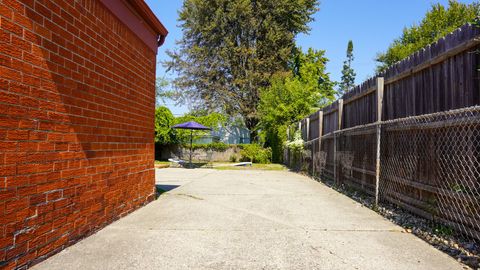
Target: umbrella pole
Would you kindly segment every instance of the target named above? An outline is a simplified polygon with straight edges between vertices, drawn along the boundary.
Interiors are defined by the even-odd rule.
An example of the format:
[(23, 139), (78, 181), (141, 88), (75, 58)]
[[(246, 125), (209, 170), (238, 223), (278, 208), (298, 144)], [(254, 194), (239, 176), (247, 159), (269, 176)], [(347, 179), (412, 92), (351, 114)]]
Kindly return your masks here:
[(190, 155), (189, 159), (190, 163), (190, 168), (192, 168), (192, 146), (193, 134), (193, 130), (191, 130), (190, 143)]

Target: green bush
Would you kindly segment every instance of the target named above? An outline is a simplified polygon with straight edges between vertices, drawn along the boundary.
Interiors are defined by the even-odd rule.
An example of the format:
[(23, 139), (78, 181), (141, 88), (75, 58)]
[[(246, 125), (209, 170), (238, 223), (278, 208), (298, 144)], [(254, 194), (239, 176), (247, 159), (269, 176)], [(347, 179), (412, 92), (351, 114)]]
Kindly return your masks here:
[(237, 156), (234, 154), (233, 154), (229, 157), (229, 161), (233, 163), (237, 162)]
[(176, 130), (170, 127), (174, 124), (174, 117), (172, 113), (166, 106), (161, 106), (155, 109), (155, 143), (162, 145), (171, 145), (177, 143)]
[[(214, 143), (204, 144), (193, 144), (192, 146), (192, 150), (202, 149), (206, 150), (210, 150), (214, 151), (223, 152), (227, 150), (229, 148), (233, 146), (226, 144), (222, 142), (212, 142)], [(184, 144), (183, 146), (184, 148), (188, 148), (191, 146), (188, 144)]]
[(272, 153), (271, 148), (262, 148), (260, 145), (256, 144), (249, 144), (247, 145), (242, 145), (242, 149), (240, 153), (242, 157), (241, 161), (250, 161), (254, 163), (257, 163), (266, 164), (271, 162), (271, 157)]

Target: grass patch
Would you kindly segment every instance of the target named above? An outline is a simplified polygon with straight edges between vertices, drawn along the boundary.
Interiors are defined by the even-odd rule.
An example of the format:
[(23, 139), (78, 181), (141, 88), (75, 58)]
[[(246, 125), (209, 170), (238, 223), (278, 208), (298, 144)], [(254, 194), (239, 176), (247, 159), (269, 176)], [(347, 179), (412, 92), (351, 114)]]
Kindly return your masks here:
[[(281, 164), (261, 164), (255, 163), (251, 166), (232, 166), (236, 162), (212, 162), (208, 163), (202, 162), (192, 162), (193, 168), (203, 168), (221, 170), (257, 170), (278, 171), (287, 170), (287, 167)], [(155, 160), (155, 168), (166, 168), (170, 167), (171, 163), (167, 161), (159, 161)], [(185, 166), (187, 169), (189, 165), (187, 161)]]
[(170, 166), (170, 162), (166, 161), (159, 161), (155, 160), (154, 164), (155, 168), (161, 169), (162, 168), (169, 168)]
[(168, 165), (171, 163), (168, 161), (161, 161), (155, 160), (155, 165)]
[(453, 235), (454, 232), (453, 229), (448, 226), (443, 225), (439, 224), (438, 224), (434, 226), (433, 231), (441, 236), (449, 236)]

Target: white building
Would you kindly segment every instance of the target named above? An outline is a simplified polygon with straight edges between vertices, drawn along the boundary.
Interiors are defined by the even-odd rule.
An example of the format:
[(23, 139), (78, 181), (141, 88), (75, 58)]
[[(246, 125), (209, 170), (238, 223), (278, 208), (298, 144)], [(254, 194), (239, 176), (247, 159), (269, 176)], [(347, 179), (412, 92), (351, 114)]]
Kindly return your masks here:
[(194, 143), (199, 144), (206, 144), (214, 142), (222, 142), (228, 144), (250, 144), (250, 131), (244, 127), (234, 126), (229, 127), (222, 127), (216, 131), (211, 131), (210, 134), (194, 140)]

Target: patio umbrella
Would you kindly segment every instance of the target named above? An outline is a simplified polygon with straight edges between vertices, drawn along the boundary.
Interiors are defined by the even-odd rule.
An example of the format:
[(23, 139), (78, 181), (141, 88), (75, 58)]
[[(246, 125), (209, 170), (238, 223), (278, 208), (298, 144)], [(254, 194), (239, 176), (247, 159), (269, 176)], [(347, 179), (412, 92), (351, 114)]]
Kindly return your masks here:
[(190, 139), (190, 154), (189, 158), (190, 168), (192, 168), (192, 151), (193, 131), (196, 130), (211, 130), (211, 128), (207, 127), (204, 126), (198, 123), (193, 121), (188, 121), (190, 122), (187, 122), (179, 124), (173, 126), (173, 128), (178, 129), (187, 129), (191, 130)]

